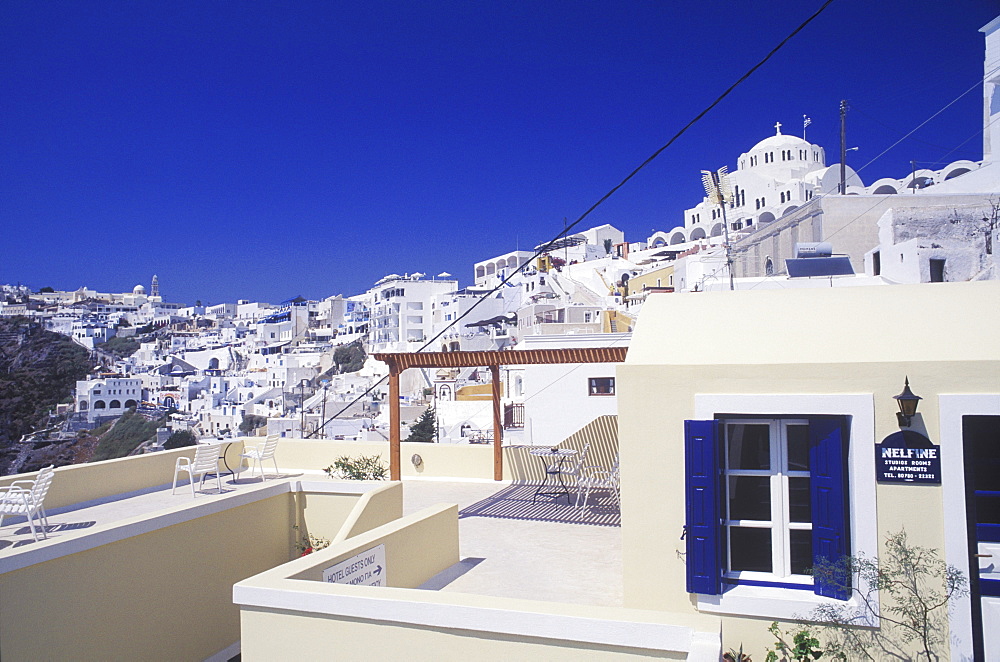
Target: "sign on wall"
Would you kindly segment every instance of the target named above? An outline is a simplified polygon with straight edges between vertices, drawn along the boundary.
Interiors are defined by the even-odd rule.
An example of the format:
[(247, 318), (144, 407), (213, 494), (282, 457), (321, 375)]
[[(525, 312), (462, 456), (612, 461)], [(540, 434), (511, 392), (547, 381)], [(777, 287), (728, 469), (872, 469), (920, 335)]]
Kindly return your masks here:
[(905, 430), (888, 435), (883, 441), (875, 446), (877, 483), (941, 484), (940, 446), (934, 444), (926, 437), (916, 432)]
[(323, 575), (324, 581), (332, 583), (368, 586), (386, 586), (386, 575), (385, 544), (380, 544), (375, 547), (355, 555), (336, 564), (324, 570)]

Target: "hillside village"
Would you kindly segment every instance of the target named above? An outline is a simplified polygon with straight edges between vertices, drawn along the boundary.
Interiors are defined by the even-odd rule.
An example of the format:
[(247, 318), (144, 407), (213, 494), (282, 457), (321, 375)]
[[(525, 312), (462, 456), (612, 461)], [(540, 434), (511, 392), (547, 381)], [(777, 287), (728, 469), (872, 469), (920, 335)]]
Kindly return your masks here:
[[(235, 434), (247, 420), (267, 419), (255, 432), (293, 437), (371, 440), (388, 438), (386, 366), (369, 355), (383, 352), (472, 351), (627, 344), (643, 306), (649, 296), (689, 296), (711, 290), (860, 286), (997, 279), (992, 243), (1000, 213), (1000, 163), (994, 163), (993, 145), (1000, 145), (1000, 127), (985, 117), (983, 161), (956, 161), (937, 171), (919, 170), (865, 184), (849, 166), (828, 165), (824, 148), (781, 130), (736, 156), (734, 172), (724, 175), (717, 198), (707, 195), (678, 217), (676, 226), (636, 240), (609, 224), (564, 234), (531, 250), (509, 251), (470, 265), (470, 285), (448, 274), (388, 274), (363, 293), (308, 300), (298, 296), (279, 303), (243, 300), (206, 306), (168, 301), (155, 274), (148, 290), (142, 284), (123, 294), (88, 290), (33, 292), (22, 286), (4, 286), (0, 315), (28, 317), (90, 349), (101, 370), (78, 383), (66, 433), (97, 426), (136, 408), (151, 418), (171, 413), (168, 431), (188, 430), (199, 436)], [(484, 438), (492, 420), (485, 394), (491, 377), (487, 370), (463, 369), (412, 371), (401, 384), (404, 427), (433, 405), (440, 443), (466, 443)], [(512, 367), (502, 372), (506, 435), (511, 442), (533, 443), (536, 431), (556, 432), (532, 406), (534, 391), (546, 389), (577, 391), (569, 379), (542, 384), (532, 367)], [(594, 415), (586, 396), (565, 411), (557, 432), (569, 434)], [(336, 359), (350, 348), (368, 360), (347, 367)], [(615, 413), (613, 397), (604, 401), (598, 413)], [(163, 435), (143, 447), (158, 449)], [(589, 379), (613, 379), (608, 370)]]
[[(311, 656), (358, 660), (683, 660), (703, 662), (792, 659), (1000, 660), (1000, 336), (1000, 276), (995, 253), (1000, 217), (1000, 16), (985, 26), (983, 158), (866, 182), (846, 164), (827, 165), (826, 149), (782, 128), (745, 151), (736, 145), (732, 171), (704, 172), (705, 197), (677, 215), (675, 226), (637, 239), (608, 224), (568, 231), (531, 249), (503, 252), (470, 265), (468, 285), (449, 274), (389, 273), (362, 293), (274, 303), (244, 300), (205, 306), (169, 301), (169, 285), (156, 278), (124, 294), (4, 285), (0, 314), (18, 321), (1, 341), (13, 348), (42, 326), (84, 346), (95, 369), (49, 417), (66, 437), (126, 418), (135, 428), (163, 421), (129, 456), (0, 477), (7, 524), (0, 518), (0, 595), (0, 654), (3, 658), (277, 660)], [(388, 460), (390, 469), (366, 480), (324, 465), (360, 454)], [(195, 448), (164, 446), (178, 432), (189, 433)]]

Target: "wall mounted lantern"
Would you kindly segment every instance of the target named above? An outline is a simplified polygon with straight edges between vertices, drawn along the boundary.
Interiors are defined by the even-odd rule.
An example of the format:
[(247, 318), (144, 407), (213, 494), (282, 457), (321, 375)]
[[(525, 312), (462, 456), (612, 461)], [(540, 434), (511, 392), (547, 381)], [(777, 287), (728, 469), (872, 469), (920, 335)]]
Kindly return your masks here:
[(900, 427), (910, 427), (911, 421), (917, 410), (918, 403), (922, 398), (914, 394), (910, 389), (908, 382), (908, 377), (906, 377), (903, 391), (900, 394), (892, 397), (897, 401), (900, 410), (897, 414), (898, 423)]

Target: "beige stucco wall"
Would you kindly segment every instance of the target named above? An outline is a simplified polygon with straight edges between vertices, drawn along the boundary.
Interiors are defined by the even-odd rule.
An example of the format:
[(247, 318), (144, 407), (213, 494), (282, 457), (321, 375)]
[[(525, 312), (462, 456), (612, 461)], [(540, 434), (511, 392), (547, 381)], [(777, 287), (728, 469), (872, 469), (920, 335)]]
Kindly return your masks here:
[[(377, 528), (309, 556), (249, 578), (234, 588), (234, 599), (242, 607), (242, 659), (249, 661), (314, 657), (359, 660), (457, 660), (470, 659), (551, 660), (686, 659), (696, 629), (707, 634), (707, 649), (712, 650), (712, 633), (718, 632), (718, 619), (702, 615), (668, 616), (646, 611), (541, 602), (458, 593), (414, 589), (458, 560), (457, 507), (441, 504)], [(321, 581), (323, 569), (384, 543), (388, 587), (332, 585)], [(601, 644), (575, 638), (582, 630), (588, 637), (622, 639), (635, 629), (633, 640), (667, 645), (669, 639), (683, 645), (674, 651), (637, 646)], [(714, 658), (719, 655), (716, 637)]]
[[(424, 443), (401, 443), (401, 472), (404, 477), (422, 476), (491, 479), (493, 475), (493, 445), (442, 444)], [(283, 470), (317, 472), (332, 465), (335, 459), (345, 455), (353, 457), (379, 455), (387, 468), (389, 463), (389, 442), (356, 442), (317, 440), (282, 439), (275, 454), (278, 464)], [(413, 454), (419, 454), (423, 461), (421, 465), (415, 467), (411, 460)]]
[[(336, 542), (351, 538), (403, 517), (403, 487), (401, 483), (395, 482), (378, 488), (363, 495), (343, 522), (338, 533), (332, 541)], [(307, 521), (311, 521), (311, 515), (307, 513)]]
[[(0, 562), (0, 659), (149, 660), (205, 659), (240, 640), (238, 608), (231, 601), (234, 583), (297, 558), (295, 525), (329, 539), (345, 539), (399, 518), (402, 512), (402, 485), (398, 483), (365, 484), (324, 480), (309, 483), (268, 481), (255, 490), (192, 500), (178, 496), (178, 505), (164, 510), (95, 526), (70, 540), (57, 537), (20, 549), (8, 549)], [(74, 479), (86, 476), (86, 468), (102, 476), (102, 468), (87, 464), (74, 473)]]
[[(684, 543), (680, 538), (685, 518), (683, 421), (694, 418), (697, 398), (713, 394), (818, 396), (849, 393), (870, 398), (875, 429), (864, 431), (877, 442), (898, 429), (894, 396), (900, 392), (907, 375), (913, 391), (924, 398), (911, 429), (926, 435), (947, 454), (957, 441), (942, 435), (938, 401), (939, 394), (1000, 393), (1000, 283), (964, 283), (800, 291), (726, 293), (652, 299), (647, 303), (625, 365), (618, 367), (619, 411), (622, 483), (624, 597), (626, 606), (689, 613), (696, 609), (685, 587)], [(905, 528), (912, 543), (945, 550), (942, 486), (878, 484), (874, 503), (852, 503), (852, 518), (875, 518), (880, 548), (887, 534)], [(723, 648), (744, 646), (758, 655), (774, 641), (765, 630), (771, 618), (751, 619), (723, 616)], [(861, 431), (852, 423), (852, 452), (874, 453), (874, 448), (857, 448), (855, 438)], [(804, 411), (777, 411), (773, 414), (808, 413), (808, 402)], [(741, 343), (731, 341), (734, 335), (754, 341)], [(961, 480), (960, 476), (945, 476), (943, 480)]]
[[(177, 458), (183, 456), (191, 458), (194, 454), (194, 446), (166, 451), (57, 468), (56, 474), (45, 500), (45, 506), (49, 510), (77, 504), (108, 496), (141, 490), (172, 483)], [(238, 468), (243, 445), (241, 440), (232, 444), (226, 455), (230, 467)], [(36, 473), (21, 474), (0, 477), (0, 489), (16, 480), (34, 479)], [(187, 474), (181, 473), (182, 479), (186, 482)], [(219, 466), (225, 470), (221, 460)]]
[(360, 661), (405, 660), (412, 662), (440, 662), (444, 660), (535, 660), (551, 662), (579, 662), (659, 659), (664, 660), (686, 660), (685, 653), (657, 653), (643, 649), (626, 649), (619, 647), (570, 645), (566, 641), (522, 638), (487, 634), (459, 629), (418, 628), (373, 620), (361, 621), (348, 621), (316, 615), (307, 616), (291, 613), (278, 613), (248, 609), (242, 613), (244, 632), (264, 633), (269, 631), (296, 632), (293, 640), (252, 635), (252, 639), (244, 638), (244, 650), (253, 650), (242, 657), (248, 662), (285, 659), (329, 659), (334, 650), (339, 659)]
[(291, 495), (285, 494), (64, 556), (0, 575), (0, 660), (201, 660), (240, 640), (238, 608), (230, 602), (233, 583), (289, 560), (293, 509)]

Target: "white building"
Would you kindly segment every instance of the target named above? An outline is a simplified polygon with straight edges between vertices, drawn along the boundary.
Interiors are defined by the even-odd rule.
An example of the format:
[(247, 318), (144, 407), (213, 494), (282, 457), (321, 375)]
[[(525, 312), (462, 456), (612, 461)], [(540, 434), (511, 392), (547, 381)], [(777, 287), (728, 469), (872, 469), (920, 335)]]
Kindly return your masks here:
[(122, 416), (130, 407), (136, 407), (142, 400), (142, 388), (141, 379), (133, 378), (108, 377), (104, 378), (77, 381), (75, 398), (76, 412), (86, 412), (88, 422), (92, 422), (99, 417), (110, 416)]
[(515, 250), (487, 260), (475, 263), (474, 267), (475, 283), (477, 287), (492, 289), (522, 265), (533, 257), (533, 251)]
[(382, 279), (366, 293), (371, 313), (369, 332), (369, 352), (414, 351), (431, 337), (432, 323), (432, 304), (436, 298), (457, 289), (458, 282), (454, 280), (422, 280), (422, 274), (401, 276), (393, 274)]
[[(524, 442), (533, 445), (551, 446), (557, 444), (600, 415), (617, 415), (616, 378), (616, 364), (591, 363), (587, 364), (559, 364), (527, 365), (521, 368), (510, 367), (508, 379), (512, 393), (523, 392), (524, 414)], [(518, 349), (567, 349), (591, 347), (628, 347), (631, 337), (630, 333), (615, 334), (566, 335), (526, 337)]]

